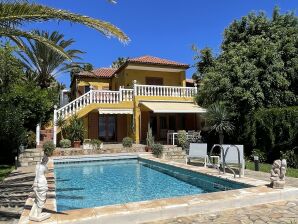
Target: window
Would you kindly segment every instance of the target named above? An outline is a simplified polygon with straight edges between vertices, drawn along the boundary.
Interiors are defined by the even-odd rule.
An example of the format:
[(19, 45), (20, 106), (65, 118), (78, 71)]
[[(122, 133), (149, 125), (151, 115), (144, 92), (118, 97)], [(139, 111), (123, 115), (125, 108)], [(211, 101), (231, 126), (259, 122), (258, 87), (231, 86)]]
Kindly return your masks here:
[(163, 78), (155, 77), (146, 77), (146, 85), (163, 85)]
[(90, 86), (84, 86), (84, 93), (86, 93), (90, 91)]
[(167, 127), (167, 117), (165, 116), (160, 116), (159, 120), (160, 118), (160, 129), (166, 129)]

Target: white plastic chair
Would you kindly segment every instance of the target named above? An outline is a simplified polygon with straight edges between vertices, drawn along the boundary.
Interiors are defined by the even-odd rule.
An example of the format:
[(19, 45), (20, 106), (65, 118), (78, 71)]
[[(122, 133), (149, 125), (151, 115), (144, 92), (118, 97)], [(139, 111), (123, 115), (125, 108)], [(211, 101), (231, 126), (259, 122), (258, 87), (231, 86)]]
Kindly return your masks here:
[[(223, 149), (223, 153), (227, 153), (226, 152), (229, 147), (228, 153), (226, 154), (225, 161), (226, 164), (238, 164), (238, 153), (236, 148), (232, 145), (222, 145)], [(234, 145), (239, 148), (240, 156), (241, 170), (241, 176), (244, 176), (245, 164), (244, 153), (244, 149), (243, 145)], [(222, 154), (220, 159), (222, 164), (223, 162), (223, 155)]]
[(191, 161), (189, 160), (192, 159), (200, 158), (204, 159), (204, 166), (205, 168), (208, 162), (207, 145), (208, 144), (202, 143), (190, 143), (189, 151), (189, 155), (187, 155), (186, 160), (186, 164)]

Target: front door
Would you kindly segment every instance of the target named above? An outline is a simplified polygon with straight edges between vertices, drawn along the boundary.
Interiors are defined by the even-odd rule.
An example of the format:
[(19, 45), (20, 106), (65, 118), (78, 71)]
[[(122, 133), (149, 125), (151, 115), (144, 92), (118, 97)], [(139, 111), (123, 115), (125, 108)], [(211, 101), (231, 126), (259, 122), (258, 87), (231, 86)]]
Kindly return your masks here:
[(117, 116), (108, 114), (106, 115), (99, 115), (99, 138), (102, 140), (107, 142), (116, 141), (116, 117)]

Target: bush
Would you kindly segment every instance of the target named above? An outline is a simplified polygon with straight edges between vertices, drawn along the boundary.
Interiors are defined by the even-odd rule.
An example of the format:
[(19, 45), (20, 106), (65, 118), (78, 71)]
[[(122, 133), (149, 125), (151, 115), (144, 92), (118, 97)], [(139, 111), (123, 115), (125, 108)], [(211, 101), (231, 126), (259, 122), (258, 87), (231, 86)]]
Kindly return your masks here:
[(102, 143), (103, 142), (98, 139), (92, 139), (90, 143), (92, 145), (93, 149), (97, 150), (101, 148), (100, 147)]
[(245, 141), (254, 147), (260, 149), (266, 153), (268, 157), (268, 161), (270, 164), (274, 160), (280, 158), (280, 151), (286, 152), (289, 149), (293, 149), (298, 143), (298, 106), (294, 107), (275, 108), (265, 109), (261, 109), (255, 112), (253, 116), (249, 120), (246, 124), (246, 134), (247, 138)]
[(294, 168), (298, 168), (298, 155), (296, 154), (295, 153), (294, 149), (290, 150), (289, 150), (285, 152), (280, 152), (281, 156), (282, 159), (286, 159), (287, 163), (287, 166)]
[(77, 141), (82, 141), (84, 137), (85, 129), (84, 125), (83, 120), (78, 117), (77, 115), (73, 115), (70, 120), (69, 125), (66, 126), (66, 132), (67, 138), (71, 140), (72, 142)]
[(46, 156), (50, 156), (52, 155), (54, 150), (55, 150), (55, 146), (53, 142), (52, 141), (48, 141), (44, 143), (43, 148), (44, 153)]
[(254, 149), (252, 150), (251, 159), (254, 160), (254, 156), (258, 156), (259, 158), (259, 162), (262, 163), (266, 161), (266, 153), (259, 149)]
[(71, 146), (71, 141), (68, 139), (62, 139), (59, 144), (60, 144), (60, 147), (65, 148), (70, 148)]
[(133, 142), (132, 138), (128, 137), (124, 137), (126, 138), (123, 138), (122, 143), (123, 147), (132, 147)]
[(155, 157), (160, 157), (162, 155), (163, 151), (163, 145), (162, 145), (158, 143), (157, 144), (153, 144), (152, 147), (152, 151), (153, 155), (157, 156)]
[(148, 124), (148, 130), (147, 134), (146, 141), (147, 146), (151, 147), (154, 143), (154, 138), (152, 134), (152, 127), (151, 129), (150, 124)]
[(182, 147), (183, 150), (184, 148), (184, 150), (188, 148), (189, 146), (189, 144), (187, 138), (187, 134), (185, 130), (181, 130), (183, 131), (178, 131), (177, 138), (178, 142), (178, 146)]
[(36, 146), (36, 136), (35, 132), (31, 131), (27, 132), (27, 137), (26, 142), (27, 148), (35, 148)]

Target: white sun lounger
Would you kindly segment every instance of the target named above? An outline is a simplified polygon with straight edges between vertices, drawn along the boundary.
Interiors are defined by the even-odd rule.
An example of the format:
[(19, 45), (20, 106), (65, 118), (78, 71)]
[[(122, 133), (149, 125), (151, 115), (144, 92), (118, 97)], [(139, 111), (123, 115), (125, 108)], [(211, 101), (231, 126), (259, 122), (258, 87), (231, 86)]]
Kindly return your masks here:
[(186, 158), (186, 165), (189, 161), (190, 163), (190, 159), (195, 159), (200, 158), (204, 159), (204, 167), (206, 167), (208, 160), (207, 148), (207, 144), (201, 143), (190, 143), (189, 152), (189, 153)]

